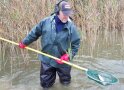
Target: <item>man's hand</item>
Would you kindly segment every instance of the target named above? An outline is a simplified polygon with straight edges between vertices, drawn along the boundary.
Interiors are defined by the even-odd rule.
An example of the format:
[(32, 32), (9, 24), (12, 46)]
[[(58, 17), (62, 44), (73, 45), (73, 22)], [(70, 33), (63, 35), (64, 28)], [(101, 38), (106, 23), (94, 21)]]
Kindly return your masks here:
[(67, 54), (65, 54), (60, 57), (61, 60), (57, 60), (55, 61), (59, 64), (63, 64), (62, 60), (66, 61), (68, 62), (69, 60), (69, 55)]
[(27, 46), (21, 42), (19, 44), (19, 48), (25, 49), (24, 48)]

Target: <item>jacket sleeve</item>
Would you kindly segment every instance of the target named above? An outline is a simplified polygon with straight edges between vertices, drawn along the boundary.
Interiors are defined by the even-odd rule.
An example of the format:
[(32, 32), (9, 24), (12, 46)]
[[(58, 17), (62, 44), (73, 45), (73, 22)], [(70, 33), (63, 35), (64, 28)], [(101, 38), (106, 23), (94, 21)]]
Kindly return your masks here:
[(29, 33), (22, 41), (25, 45), (28, 45), (34, 41), (35, 41), (40, 37), (42, 33), (43, 21), (41, 21), (41, 22), (37, 24), (37, 25), (33, 27), (31, 31)]
[(72, 25), (71, 28), (71, 46), (72, 58), (75, 56), (78, 51), (80, 44), (80, 36), (77, 30), (77, 27), (74, 25)]

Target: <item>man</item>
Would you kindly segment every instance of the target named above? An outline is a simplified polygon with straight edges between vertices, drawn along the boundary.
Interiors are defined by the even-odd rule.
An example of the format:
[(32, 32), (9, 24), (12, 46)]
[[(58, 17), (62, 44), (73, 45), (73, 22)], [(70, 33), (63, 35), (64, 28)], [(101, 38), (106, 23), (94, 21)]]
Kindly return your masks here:
[[(55, 8), (56, 12), (56, 13), (40, 21), (30, 32), (19, 44), (20, 49), (21, 48), (24, 48), (31, 43), (36, 40), (41, 36), (41, 40), (42, 52), (46, 53), (59, 58), (68, 62), (75, 56), (78, 50), (80, 44), (80, 40), (76, 27), (69, 17), (72, 13), (73, 13), (69, 2), (65, 1), (60, 1), (57, 5), (59, 6)], [(48, 88), (52, 86), (55, 82), (56, 76), (56, 72), (57, 72), (61, 83), (64, 85), (68, 85), (71, 81), (71, 77), (70, 72), (71, 72), (71, 68), (70, 66), (65, 64), (60, 60), (54, 60), (46, 56), (40, 55), (39, 54), (39, 58), (42, 62), (41, 63), (40, 80), (41, 86), (44, 88)]]

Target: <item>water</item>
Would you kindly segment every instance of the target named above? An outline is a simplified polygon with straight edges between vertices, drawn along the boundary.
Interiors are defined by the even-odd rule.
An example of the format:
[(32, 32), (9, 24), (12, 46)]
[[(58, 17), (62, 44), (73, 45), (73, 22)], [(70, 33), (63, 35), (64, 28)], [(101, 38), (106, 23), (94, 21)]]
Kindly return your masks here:
[[(124, 90), (124, 58), (123, 53), (124, 55), (124, 50), (123, 46), (122, 39), (121, 35), (119, 33), (117, 36), (109, 34), (107, 40), (105, 36), (100, 35), (99, 39), (96, 40), (95, 46), (91, 47), (93, 45), (89, 44), (88, 39), (84, 41), (77, 56), (75, 58), (73, 63), (74, 63), (83, 67), (91, 69), (105, 71), (105, 72), (109, 72), (113, 75), (117, 77), (119, 80), (120, 81), (115, 84), (107, 86), (103, 86), (89, 79), (86, 75), (85, 71), (81, 71), (74, 68), (72, 68), (72, 72), (71, 73), (72, 77), (72, 81), (70, 85), (68, 86), (64, 86), (59, 83), (59, 80), (58, 75), (54, 85), (50, 90)], [(10, 57), (3, 61), (1, 58), (0, 67), (0, 90), (43, 90), (40, 86), (39, 76), (40, 66), (40, 61), (36, 60), (36, 58), (31, 59), (31, 56), (29, 55), (27, 60), (23, 60), (18, 56), (14, 57)], [(36, 57), (36, 53), (34, 56)]]

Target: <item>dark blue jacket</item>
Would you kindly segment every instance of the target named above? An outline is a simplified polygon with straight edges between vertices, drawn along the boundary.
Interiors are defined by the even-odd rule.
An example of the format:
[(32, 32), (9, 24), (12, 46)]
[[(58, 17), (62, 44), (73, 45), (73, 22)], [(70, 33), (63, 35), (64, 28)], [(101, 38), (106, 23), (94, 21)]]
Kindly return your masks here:
[[(71, 45), (71, 53), (73, 58), (76, 54), (80, 45), (80, 39), (79, 35), (77, 31), (77, 29), (73, 22), (69, 19), (67, 23), (66, 23), (64, 27), (61, 31), (57, 33), (56, 31), (54, 15), (53, 15), (51, 16), (50, 16), (40, 21), (29, 33), (24, 39), (22, 42), (26, 45), (28, 45), (39, 38), (40, 36), (41, 42), (42, 52), (44, 52), (51, 55), (59, 58), (64, 54), (68, 52), (68, 50), (70, 47)], [(56, 61), (51, 59), (52, 58), (46, 57), (48, 56), (39, 55), (39, 58), (42, 62), (47, 63), (53, 66), (54, 67), (66, 66), (65, 64), (59, 65), (61, 64), (56, 63)]]

